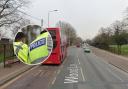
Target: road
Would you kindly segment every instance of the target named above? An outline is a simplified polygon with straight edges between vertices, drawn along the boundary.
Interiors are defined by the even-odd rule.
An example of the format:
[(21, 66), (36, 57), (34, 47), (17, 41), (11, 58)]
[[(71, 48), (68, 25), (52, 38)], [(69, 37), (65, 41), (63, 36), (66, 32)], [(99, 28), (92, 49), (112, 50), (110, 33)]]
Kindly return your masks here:
[(54, 80), (52, 85), (50, 89), (128, 89), (128, 75), (122, 71), (118, 69), (104, 61), (101, 60), (101, 58), (96, 56), (92, 53), (84, 53), (83, 50), (84, 49), (72, 47), (69, 51), (70, 55), (69, 53), (68, 59), (63, 67), (60, 71), (60, 72), (56, 77)]
[(105, 61), (104, 61), (99, 57), (95, 55), (92, 53), (84, 53), (83, 49), (82, 48), (70, 47), (68, 50), (68, 55), (66, 59), (61, 66), (48, 66), (46, 65), (42, 66), (38, 66), (34, 69), (31, 70), (24, 74), (20, 76), (16, 79), (10, 83), (5, 86), (4, 89), (128, 89), (128, 74), (111, 65)]

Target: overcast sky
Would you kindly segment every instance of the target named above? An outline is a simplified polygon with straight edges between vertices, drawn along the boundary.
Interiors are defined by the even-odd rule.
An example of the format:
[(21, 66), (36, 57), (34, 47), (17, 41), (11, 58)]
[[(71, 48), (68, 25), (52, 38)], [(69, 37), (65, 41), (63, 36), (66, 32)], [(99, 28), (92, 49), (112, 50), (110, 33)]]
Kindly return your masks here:
[[(97, 34), (100, 27), (106, 27), (113, 23), (115, 20), (119, 20), (125, 15), (124, 12), (126, 8), (127, 6), (128, 8), (128, 0), (29, 0), (32, 1), (32, 2), (27, 10), (26, 10), (28, 14), (32, 14), (31, 15), (40, 19), (43, 18), (44, 20), (44, 27), (48, 26), (47, 25), (47, 23), (48, 11), (57, 9), (58, 10), (60, 11), (56, 12), (51, 12), (50, 15), (50, 26), (55, 26), (55, 23), (60, 20), (63, 21), (69, 22), (76, 30), (79, 36), (83, 38), (83, 39), (92, 38)], [(33, 19), (31, 18), (34, 24), (40, 24), (40, 21), (35, 19)]]

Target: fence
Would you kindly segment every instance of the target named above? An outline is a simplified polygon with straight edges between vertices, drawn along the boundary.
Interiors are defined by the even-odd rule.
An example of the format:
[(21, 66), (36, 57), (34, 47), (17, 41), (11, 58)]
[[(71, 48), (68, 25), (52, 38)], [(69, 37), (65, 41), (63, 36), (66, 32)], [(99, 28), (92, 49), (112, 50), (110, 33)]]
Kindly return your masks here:
[(0, 43), (0, 63), (4, 63), (4, 68), (5, 66), (7, 61), (10, 60), (14, 60), (15, 55), (14, 54), (13, 48), (13, 44), (8, 42), (10, 41), (6, 39), (7, 40), (3, 39), (5, 40), (1, 40)]

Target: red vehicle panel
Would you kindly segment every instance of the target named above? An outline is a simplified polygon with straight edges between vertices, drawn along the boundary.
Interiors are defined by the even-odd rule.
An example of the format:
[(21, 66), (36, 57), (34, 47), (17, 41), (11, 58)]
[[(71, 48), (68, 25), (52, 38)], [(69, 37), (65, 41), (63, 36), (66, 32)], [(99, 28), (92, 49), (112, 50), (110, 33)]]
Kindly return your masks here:
[(53, 41), (53, 49), (51, 55), (49, 57), (43, 64), (61, 64), (65, 58), (67, 54), (67, 41), (65, 33), (65, 31), (64, 31), (59, 28), (47, 28), (47, 29), (50, 33), (52, 37)]

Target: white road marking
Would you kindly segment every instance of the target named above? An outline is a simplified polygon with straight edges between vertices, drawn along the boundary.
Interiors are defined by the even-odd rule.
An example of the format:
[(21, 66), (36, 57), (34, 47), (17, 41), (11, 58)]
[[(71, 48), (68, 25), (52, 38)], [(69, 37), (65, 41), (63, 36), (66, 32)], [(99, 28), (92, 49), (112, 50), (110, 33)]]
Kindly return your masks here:
[(128, 73), (115, 66), (111, 64), (108, 65), (113, 68), (115, 70), (121, 73), (122, 74), (123, 74), (128, 77)]
[(60, 68), (57, 72), (57, 76), (60, 72)]
[(42, 71), (43, 70), (39, 70), (32, 76), (38, 76)]
[(106, 68), (110, 73), (118, 79), (123, 82), (122, 78), (121, 78), (117, 75), (114, 73), (113, 74), (113, 70), (112, 72), (109, 68)]
[[(109, 65), (112, 69), (113, 67), (115, 71), (116, 69), (119, 73), (120, 72), (126, 76), (128, 76), (128, 74), (122, 70), (110, 64)], [(119, 76), (115, 74), (118, 78), (119, 79), (123, 82), (125, 81), (119, 77)], [(125, 85), (128, 87), (128, 84)]]
[(65, 76), (64, 81), (64, 83), (78, 83), (78, 68), (77, 64), (70, 64), (68, 68), (67, 66), (68, 73), (69, 72), (67, 76)]
[(52, 85), (55, 83), (56, 79), (56, 76), (52, 82)]
[[(113, 72), (110, 68), (106, 67), (106, 68), (108, 71), (109, 72), (118, 79), (123, 82), (123, 79)], [(108, 62), (104, 60), (99, 60), (101, 61), (107, 65), (112, 68), (112, 65), (108, 63)]]
[(40, 75), (38, 76), (42, 77), (44, 75), (45, 71), (41, 71)]
[(54, 71), (54, 74), (58, 73), (56, 72), (58, 71)]
[[(83, 73), (82, 67), (80, 67), (80, 69), (83, 81), (85, 81), (85, 77)], [(79, 57), (77, 56), (78, 61), (79, 65), (81, 64), (80, 61)]]
[(78, 56), (77, 57), (79, 65), (81, 64)]
[(78, 83), (78, 81), (74, 79), (65, 79), (65, 83), (64, 81), (65, 85), (67, 83)]
[(23, 76), (21, 75), (19, 75), (19, 76), (10, 81), (5, 84), (1, 86), (0, 85), (0, 89), (4, 89), (11, 84), (17, 80), (21, 77)]
[[(49, 86), (53, 85), (54, 84), (56, 79), (55, 78), (57, 77), (57, 71), (54, 71), (54, 75), (56, 75), (53, 79), (51, 79), (48, 85)], [(48, 87), (48, 89), (49, 89), (49, 88)]]
[(108, 71), (109, 72), (114, 76), (121, 81), (123, 81), (121, 78), (112, 71), (110, 70), (112, 69), (108, 68), (108, 66), (111, 67), (109, 63), (107, 61), (101, 59), (99, 60), (105, 64), (105, 65), (109, 65), (105, 67)]
[[(109, 68), (106, 69), (114, 76), (122, 82), (124, 82), (124, 80), (120, 77), (114, 73), (113, 74), (113, 70), (112, 72)], [(125, 85), (128, 87), (128, 84)]]
[(58, 71), (56, 71), (54, 72), (56, 76), (54, 78), (49, 84), (49, 85), (52, 84), (52, 86), (55, 82), (57, 77), (60, 72), (59, 70), (61, 70), (63, 67), (63, 66), (67, 60), (67, 58), (66, 58), (63, 63), (62, 63)]
[(82, 76), (84, 82), (85, 80), (85, 76), (84, 76), (82, 68), (80, 68), (80, 69)]
[(105, 65), (109, 65), (107, 66), (106, 67), (106, 68), (108, 71), (110, 73), (115, 77), (121, 81), (122, 82), (124, 81), (117, 75), (112, 71), (111, 71), (110, 67), (109, 69), (108, 66), (111, 67), (109, 63), (107, 61), (100, 59), (100, 61), (104, 63)]
[[(120, 70), (120, 69), (114, 66), (107, 61), (105, 60), (100, 59), (100, 61), (102, 61), (105, 65), (108, 65), (109, 67), (106, 67), (107, 70), (108, 70), (108, 72), (110, 72), (115, 78), (119, 79), (121, 82), (124, 82), (124, 80), (118, 75), (115, 73), (110, 68), (113, 68), (114, 70), (118, 70), (118, 72), (122, 72), (122, 70)], [(125, 85), (128, 87), (128, 84)], [(111, 67), (109, 68), (109, 67)], [(124, 72), (124, 71), (123, 71)], [(123, 73), (122, 74), (123, 74)]]

